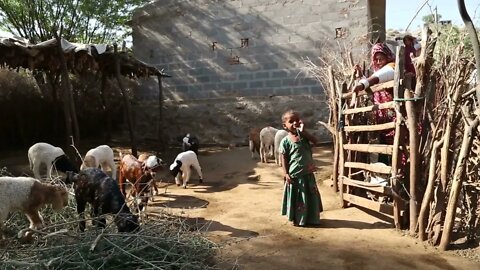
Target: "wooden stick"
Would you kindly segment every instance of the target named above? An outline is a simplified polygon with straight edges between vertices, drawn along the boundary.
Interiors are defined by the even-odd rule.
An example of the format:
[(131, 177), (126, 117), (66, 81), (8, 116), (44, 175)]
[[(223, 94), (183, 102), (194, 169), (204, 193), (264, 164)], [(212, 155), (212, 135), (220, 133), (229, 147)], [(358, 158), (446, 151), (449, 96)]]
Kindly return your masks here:
[[(373, 93), (376, 92), (383, 91), (386, 89), (394, 87), (394, 80), (386, 82), (377, 84), (370, 87), (370, 88)], [(353, 92), (350, 92), (342, 94), (342, 98), (344, 99), (349, 98), (352, 96)], [(357, 96), (366, 95), (367, 95), (367, 92), (364, 90), (358, 92)]]
[(357, 113), (368, 112), (383, 109), (390, 109), (395, 107), (395, 102), (393, 101), (389, 102), (387, 102), (364, 107), (360, 107), (349, 109), (345, 109), (343, 112), (343, 114), (353, 114)]
[(462, 145), (461, 148), (453, 177), (453, 181), (447, 206), (447, 210), (440, 244), (440, 249), (444, 251), (447, 250), (450, 244), (451, 234), (453, 227), (457, 205), (459, 195), (461, 190), (462, 184), (466, 169), (466, 164), (469, 154), (473, 139), (480, 121), (478, 115), (473, 122), (465, 124), (465, 127)]
[(426, 221), (427, 212), (429, 209), (430, 202), (431, 202), (434, 189), (434, 185), (436, 177), (437, 157), (439, 148), (443, 145), (443, 139), (440, 140), (433, 143), (432, 151), (430, 156), (430, 160), (427, 185), (420, 210), (419, 215), (418, 221), (419, 239), (424, 242), (426, 239), (425, 223)]
[(381, 154), (392, 155), (393, 151), (393, 147), (392, 145), (372, 144), (344, 144), (344, 149), (348, 150), (364, 152), (371, 153), (377, 153)]
[(347, 132), (352, 132), (371, 131), (376, 131), (387, 130), (395, 128), (395, 124), (394, 122), (390, 122), (390, 123), (379, 124), (375, 125), (365, 125), (351, 126), (347, 126), (343, 129)]
[(345, 167), (352, 168), (363, 169), (378, 173), (386, 174), (390, 174), (392, 170), (391, 166), (381, 165), (374, 164), (370, 164), (359, 162), (345, 162)]

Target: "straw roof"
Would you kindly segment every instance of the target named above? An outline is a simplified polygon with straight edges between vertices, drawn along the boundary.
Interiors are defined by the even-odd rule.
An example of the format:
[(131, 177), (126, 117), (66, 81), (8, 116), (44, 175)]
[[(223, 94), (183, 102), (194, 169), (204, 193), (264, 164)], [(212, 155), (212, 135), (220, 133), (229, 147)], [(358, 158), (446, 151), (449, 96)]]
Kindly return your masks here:
[[(26, 39), (15, 37), (0, 38), (0, 66), (14, 68), (22, 67), (32, 70), (39, 70), (55, 72), (60, 72), (61, 63), (58, 54), (56, 39), (52, 39), (36, 44), (31, 44)], [(113, 76), (115, 71), (114, 66), (115, 55), (113, 46), (105, 44), (87, 44), (73, 43), (61, 38), (61, 44), (69, 71), (73, 73), (80, 74), (90, 71), (99, 71), (103, 72), (108, 76)], [(143, 77), (154, 76), (171, 77), (154, 66), (141, 61), (137, 59), (130, 53), (123, 51), (118, 51), (118, 55), (120, 63), (120, 73), (125, 76), (134, 77)]]

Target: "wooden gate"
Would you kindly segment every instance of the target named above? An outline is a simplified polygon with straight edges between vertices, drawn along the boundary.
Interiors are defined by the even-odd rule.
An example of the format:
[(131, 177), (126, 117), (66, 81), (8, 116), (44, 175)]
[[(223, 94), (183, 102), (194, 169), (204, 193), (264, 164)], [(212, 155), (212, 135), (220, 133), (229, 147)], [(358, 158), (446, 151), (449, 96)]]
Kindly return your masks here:
[[(400, 143), (405, 138), (401, 135), (403, 131), (401, 110), (403, 95), (403, 90), (401, 84), (403, 76), (403, 48), (397, 50), (394, 80), (371, 87), (372, 92), (382, 91), (387, 88), (393, 88), (394, 101), (369, 106), (353, 108), (345, 108), (352, 97), (352, 93), (347, 93), (346, 84), (339, 95), (338, 105), (339, 111), (338, 145), (339, 149), (338, 174), (338, 184), (341, 197), (345, 206), (352, 204), (373, 210), (393, 217), (396, 229), (401, 227), (401, 217), (405, 215), (405, 205), (399, 195), (399, 189), (404, 188), (399, 179), (399, 168), (402, 154), (400, 148), (406, 146)], [(355, 115), (376, 111), (380, 109), (394, 109), (396, 117), (394, 122), (378, 124), (354, 124)], [(387, 144), (370, 144), (364, 140), (366, 132), (385, 132), (389, 130), (395, 130), (393, 145)], [(391, 164), (372, 164), (362, 157), (371, 154), (388, 155)], [(388, 185), (367, 182), (365, 176), (373, 173), (388, 175)], [(368, 198), (365, 194), (369, 194), (378, 198), (388, 198), (384, 201)], [(366, 91), (361, 91), (358, 96), (366, 95)]]

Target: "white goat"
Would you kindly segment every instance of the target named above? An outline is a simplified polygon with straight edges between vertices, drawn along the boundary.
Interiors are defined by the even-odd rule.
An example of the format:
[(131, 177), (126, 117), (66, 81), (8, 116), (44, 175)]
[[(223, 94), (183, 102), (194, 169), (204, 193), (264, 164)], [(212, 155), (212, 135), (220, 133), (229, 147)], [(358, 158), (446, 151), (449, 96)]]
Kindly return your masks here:
[(274, 142), (275, 134), (279, 130), (270, 126), (263, 128), (260, 132), (260, 158), (261, 162), (265, 163), (269, 163), (268, 162), (267, 152), (270, 151), (271, 155), (274, 155)]
[(114, 160), (114, 153), (111, 147), (107, 145), (101, 145), (97, 147), (89, 150), (86, 154), (83, 162), (80, 168), (80, 170), (87, 168), (94, 167), (92, 168), (97, 168), (101, 166), (102, 171), (106, 172), (107, 166), (111, 171), (112, 177), (115, 181), (117, 177), (116, 166)]
[(25, 214), (30, 222), (29, 228), (34, 229), (40, 229), (43, 225), (43, 220), (38, 211), (45, 205), (51, 204), (54, 210), (59, 210), (68, 205), (68, 191), (63, 187), (40, 182), (39, 180), (29, 177), (0, 177), (0, 233), (4, 238), (3, 231), (4, 222), (10, 212), (21, 211)]
[(72, 171), (78, 173), (78, 169), (74, 166), (68, 158), (65, 153), (60, 147), (56, 147), (51, 145), (47, 143), (40, 142), (33, 145), (29, 148), (28, 152), (28, 156), (30, 167), (33, 172), (36, 179), (41, 179), (40, 168), (42, 164), (46, 165), (47, 171), (47, 179), (51, 179), (51, 171), (54, 164), (56, 169), (62, 172)]
[(175, 181), (178, 186), (182, 185), (182, 179), (183, 181), (183, 188), (186, 188), (191, 176), (191, 166), (195, 169), (199, 177), (199, 183), (202, 183), (203, 181), (202, 171), (196, 153), (190, 150), (181, 153), (177, 155), (176, 159), (174, 161), (170, 166), (170, 170), (171, 174), (175, 177)]
[(275, 162), (280, 166), (282, 166), (282, 158), (280, 157), (279, 148), (281, 140), (288, 135), (288, 133), (287, 131), (282, 129), (283, 130), (278, 130), (275, 135), (274, 144), (274, 148)]

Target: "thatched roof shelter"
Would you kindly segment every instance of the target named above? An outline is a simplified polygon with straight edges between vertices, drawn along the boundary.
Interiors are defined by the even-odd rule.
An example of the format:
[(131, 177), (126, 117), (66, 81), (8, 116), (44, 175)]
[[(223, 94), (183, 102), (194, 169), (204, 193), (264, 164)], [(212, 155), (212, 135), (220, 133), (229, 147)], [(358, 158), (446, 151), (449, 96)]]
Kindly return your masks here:
[[(36, 44), (31, 44), (26, 39), (14, 37), (8, 38), (0, 38), (0, 66), (14, 68), (26, 68), (32, 70), (40, 70), (60, 73), (61, 63), (58, 54), (56, 39), (55, 38)], [(68, 68), (70, 72), (77, 74), (100, 71), (108, 76), (115, 76), (114, 61), (115, 55), (113, 46), (104, 44), (87, 44), (73, 43), (61, 38), (61, 44), (67, 63)], [(117, 54), (120, 59), (120, 71), (123, 76), (136, 77), (160, 76), (165, 77), (171, 77), (154, 66), (143, 62), (133, 57), (133, 55), (127, 51), (120, 51)]]

